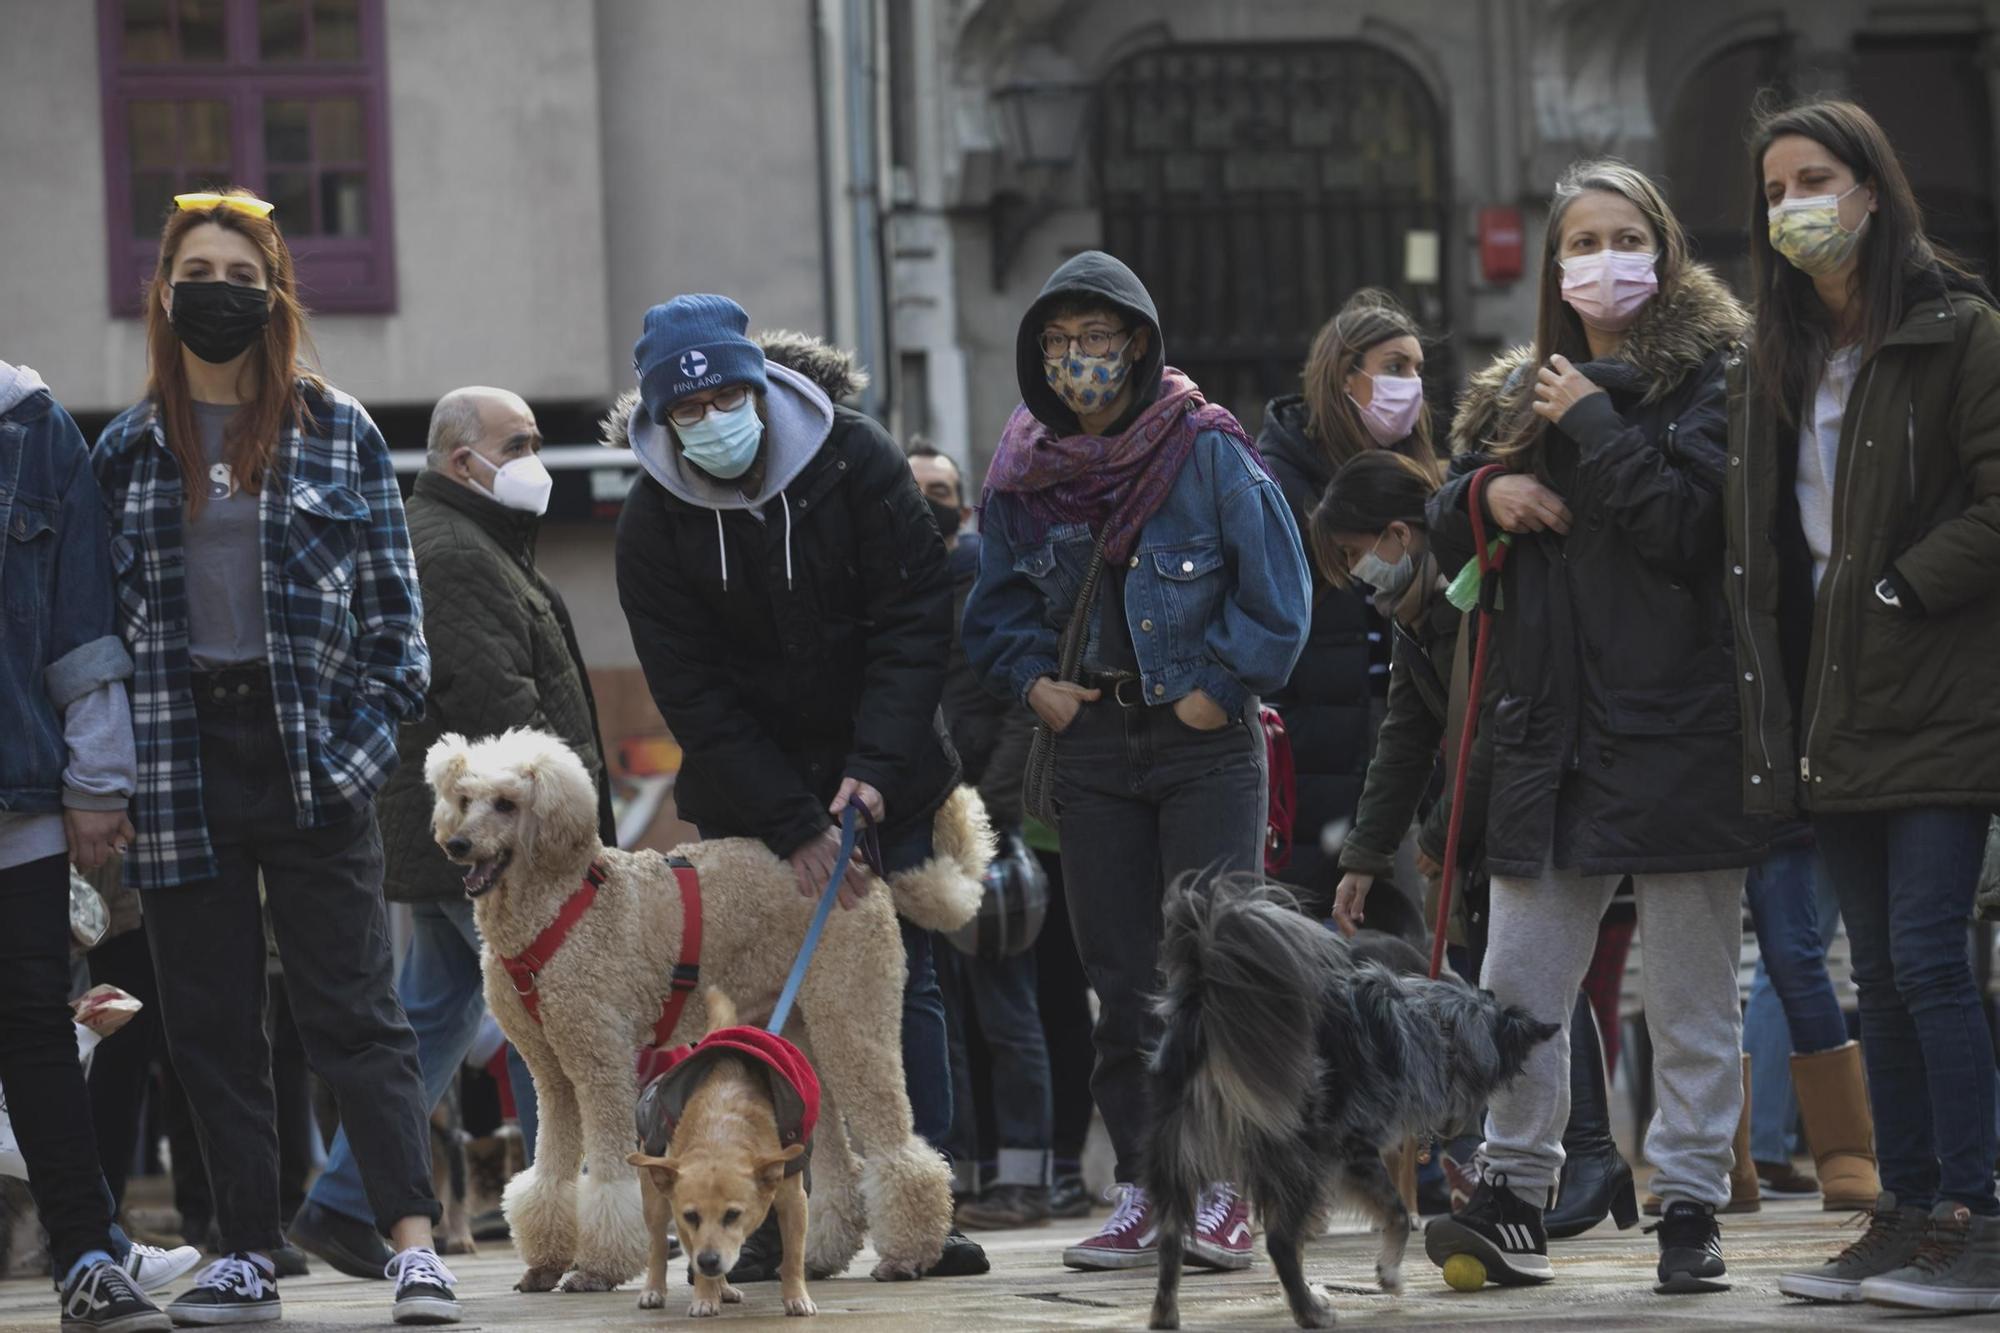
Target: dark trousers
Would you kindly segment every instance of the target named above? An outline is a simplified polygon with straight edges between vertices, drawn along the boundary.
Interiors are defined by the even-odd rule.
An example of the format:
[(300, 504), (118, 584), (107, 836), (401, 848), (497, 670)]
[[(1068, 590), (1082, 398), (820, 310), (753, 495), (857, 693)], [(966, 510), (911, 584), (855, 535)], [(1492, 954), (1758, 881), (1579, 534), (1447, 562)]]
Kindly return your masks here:
[(119, 1251), (111, 1233), (113, 1206), (100, 1166), (70, 1007), (70, 938), (67, 857), (60, 855), (0, 870), (0, 1086), (15, 1136), (28, 1166), (30, 1190), (49, 1238), (54, 1275), (59, 1283), (79, 1257), (92, 1250)]
[[(944, 1003), (933, 959), (938, 945), (933, 933), (898, 918), (907, 963), (902, 1022), (902, 1044), (907, 1094), (911, 1103), (915, 1133), (932, 1146), (944, 1151), (950, 1136), (952, 1117), (952, 1086)], [(933, 856), (933, 823), (926, 818), (891, 827), (881, 838), (882, 869), (885, 876), (918, 866)]]
[(219, 871), (213, 879), (147, 892), (144, 902), (169, 1045), (196, 1119), (210, 1174), (224, 1251), (267, 1251), (282, 1243), (278, 1114), (265, 1016), (267, 952), (259, 894), (260, 873), (297, 1032), (312, 1065), (331, 1087), (360, 1162), (379, 1229), (408, 1216), (440, 1217), (430, 1178), (428, 1126), (414, 1039), (394, 990), (391, 949), (381, 888), (383, 851), (371, 807), (314, 830), (297, 828), (282, 742), (267, 694), (219, 704), (197, 681), (204, 808)]
[[(1035, 987), (1035, 955), (1031, 950), (998, 960), (968, 957), (947, 944), (934, 952), (951, 1034), (953, 1094), (949, 1151), (962, 1169), (982, 1159), (981, 1148), (998, 1149), (998, 1172), (994, 1184), (1036, 1186), (1049, 1184), (1051, 1118), (1050, 1075)], [(981, 1143), (972, 1067), (964, 1034), (967, 1025), (976, 1025), (989, 1060), (992, 1143)]]
[(1095, 1058), (1092, 1040), (1087, 979), (1073, 934), (1060, 853), (1037, 850), (1036, 855), (1049, 881), (1049, 912), (1035, 946), (1038, 1013), (1042, 1024), (1050, 1078), (1052, 1111), (1051, 1138), (1056, 1176), (1078, 1173), (1094, 1107), (1089, 1085)]
[(158, 1016), (158, 998), (153, 965), (142, 926), (107, 939), (87, 955), (91, 983), (116, 985), (140, 1001), (141, 1009), (118, 1031), (118, 1040), (103, 1042), (93, 1055), (88, 1086), (100, 1165), (116, 1208), (122, 1207), (126, 1184), (139, 1145), (140, 1131), (150, 1098), (152, 1067), (162, 1041)]
[[(1158, 1032), (1146, 997), (1155, 984), (1164, 889), (1182, 876), (1260, 872), (1267, 803), (1265, 742), (1260, 728), (1237, 721), (1206, 733), (1183, 725), (1166, 706), (1125, 708), (1109, 700), (1084, 706), (1056, 745), (1056, 792), (1062, 812), (1063, 857), (1070, 917), (1081, 957), (1101, 1007), (1093, 1033), (1098, 1061), (1090, 1084), (1115, 1151), (1117, 1182), (1135, 1181), (1150, 1124), (1142, 1054)], [(1245, 715), (1256, 719), (1254, 700)]]
[(1995, 1194), (1995, 1056), (1969, 959), (1968, 932), (1989, 820), (1985, 811), (1937, 807), (1814, 817), (1814, 831), (1841, 908), (1849, 939), (1881, 1181), (1902, 1205), (1929, 1209), (1937, 1200), (1959, 1203), (1982, 1215), (2000, 1213)]

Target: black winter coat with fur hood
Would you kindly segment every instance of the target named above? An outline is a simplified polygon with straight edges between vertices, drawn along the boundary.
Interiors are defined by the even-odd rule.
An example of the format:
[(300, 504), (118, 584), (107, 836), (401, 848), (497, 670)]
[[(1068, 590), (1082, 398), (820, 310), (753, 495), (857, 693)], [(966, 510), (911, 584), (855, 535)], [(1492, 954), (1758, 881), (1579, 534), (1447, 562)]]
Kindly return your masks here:
[[(883, 793), (890, 828), (930, 817), (957, 783), (960, 767), (939, 710), (952, 634), (952, 590), (943, 540), (898, 445), (876, 421), (835, 403), (824, 439), (782, 491), (759, 506), (708, 508), (692, 503), (643, 471), (628, 495), (618, 526), (616, 566), (620, 598), (650, 690), (684, 755), (675, 790), (679, 813), (709, 836), (753, 836), (786, 856), (831, 824), (826, 809), (844, 776), (859, 778)], [(866, 382), (847, 354), (800, 334), (759, 334), (769, 362), (796, 371), (837, 401)], [(606, 445), (626, 448), (636, 393), (623, 397), (604, 423)]]
[[(1577, 367), (1606, 393), (1579, 401), (1544, 437), (1547, 479), (1572, 511), (1571, 532), (1516, 535), (1505, 571), (1482, 721), (1493, 751), (1485, 849), (1492, 874), (1533, 878), (1547, 865), (1591, 875), (1687, 872), (1749, 866), (1765, 856), (1774, 826), (1743, 814), (1740, 789), (1741, 744), (1731, 623), (1723, 586), (1722, 492), (1727, 461), (1725, 356), (1747, 328), (1747, 314), (1708, 269), (1690, 265), (1670, 298), (1656, 299), (1629, 333), (1617, 358)], [(1430, 503), (1431, 546), (1443, 569), (1456, 572), (1474, 554), (1467, 505), (1471, 472), (1491, 460), (1482, 448), (1530, 408), (1535, 368), (1525, 347), (1506, 354), (1473, 380), (1453, 421), (1451, 477)]]

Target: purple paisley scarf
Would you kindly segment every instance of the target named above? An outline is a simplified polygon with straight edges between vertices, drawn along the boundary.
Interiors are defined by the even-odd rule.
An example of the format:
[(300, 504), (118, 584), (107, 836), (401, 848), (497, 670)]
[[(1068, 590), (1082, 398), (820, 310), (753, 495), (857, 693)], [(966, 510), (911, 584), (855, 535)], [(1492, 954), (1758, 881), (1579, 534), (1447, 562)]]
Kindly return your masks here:
[(1106, 561), (1117, 565), (1128, 558), (1144, 525), (1163, 504), (1202, 431), (1217, 430), (1242, 443), (1261, 469), (1264, 464), (1242, 426), (1227, 409), (1208, 403), (1192, 380), (1171, 366), (1163, 372), (1158, 398), (1122, 433), (1113, 437), (1078, 434), (1058, 436), (1020, 404), (1009, 418), (986, 480), (986, 491), (1015, 495), (1028, 516), (1042, 531), (1059, 524), (1084, 522), (1094, 534), (1108, 531), (1105, 541)]

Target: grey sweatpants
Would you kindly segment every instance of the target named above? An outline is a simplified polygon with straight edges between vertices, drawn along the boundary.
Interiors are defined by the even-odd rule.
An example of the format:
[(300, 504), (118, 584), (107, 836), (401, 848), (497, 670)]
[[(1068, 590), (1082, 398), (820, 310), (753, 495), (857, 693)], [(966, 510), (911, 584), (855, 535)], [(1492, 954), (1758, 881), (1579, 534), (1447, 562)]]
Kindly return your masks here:
[[(1720, 1207), (1728, 1202), (1734, 1135), (1742, 1109), (1741, 1024), (1738, 983), (1744, 869), (1697, 873), (1635, 876), (1644, 1009), (1653, 1048), (1657, 1109), (1648, 1134), (1645, 1152), (1657, 1169), (1650, 1188), (1663, 1199), (1685, 1198)], [(1492, 878), (1489, 939), (1481, 983), (1503, 1003), (1523, 1006), (1538, 1020), (1562, 1025), (1563, 1035), (1537, 1046), (1517, 1080), (1490, 1099), (1482, 1161), (1489, 1175), (1502, 1174), (1518, 1195), (1546, 1207), (1565, 1158), (1561, 1140), (1570, 1110), (1568, 1030), (1572, 1008), (1595, 949), (1599, 922), (1621, 879), (1550, 869), (1537, 879)]]

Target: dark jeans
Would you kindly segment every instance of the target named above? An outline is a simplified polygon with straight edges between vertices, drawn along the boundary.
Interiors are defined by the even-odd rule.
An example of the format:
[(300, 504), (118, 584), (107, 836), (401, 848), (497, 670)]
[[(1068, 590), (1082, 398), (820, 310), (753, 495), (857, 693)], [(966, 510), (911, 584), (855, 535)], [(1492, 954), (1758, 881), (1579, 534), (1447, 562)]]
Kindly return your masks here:
[(148, 1102), (153, 1064), (161, 1044), (156, 983), (142, 924), (137, 928), (109, 938), (87, 955), (91, 983), (116, 985), (140, 1001), (141, 1009), (120, 1029), (117, 1042), (104, 1042), (94, 1053), (88, 1079), (91, 1113), (101, 1167), (115, 1207), (122, 1207), (127, 1180), (135, 1159)]
[[(1093, 1033), (1098, 1060), (1090, 1083), (1115, 1151), (1117, 1182), (1135, 1181), (1150, 1125), (1142, 1054), (1159, 1030), (1146, 999), (1155, 984), (1164, 889), (1182, 876), (1257, 872), (1261, 869), (1267, 798), (1265, 742), (1260, 728), (1237, 721), (1212, 732), (1197, 732), (1179, 721), (1168, 707), (1125, 708), (1109, 700), (1084, 706), (1056, 746), (1056, 794), (1061, 806), (1066, 895), (1078, 950), (1101, 1007)], [(1253, 700), (1245, 716), (1257, 717)]]
[(1903, 1204), (1927, 1209), (1940, 1200), (1964, 1204), (1977, 1214), (1998, 1214), (1993, 1173), (1995, 1155), (1994, 1054), (1968, 957), (1967, 937), (1988, 824), (1985, 812), (1956, 808), (1922, 808), (1863, 814), (1818, 816), (1813, 822), (1826, 868), (1832, 877), (1849, 937), (1882, 1186)]
[(1078, 1172), (1094, 1108), (1089, 1084), (1095, 1058), (1091, 1033), (1089, 986), (1073, 934), (1060, 853), (1037, 850), (1036, 855), (1049, 879), (1049, 912), (1035, 946), (1038, 1013), (1042, 1024), (1050, 1078), (1052, 1106), (1051, 1144), (1057, 1177)]
[(30, 1172), (30, 1189), (48, 1237), (54, 1276), (59, 1284), (75, 1261), (90, 1250), (121, 1251), (112, 1234), (113, 1205), (100, 1166), (70, 1007), (70, 937), (67, 856), (59, 855), (0, 870), (0, 1086), (15, 1135)]
[(144, 903), (170, 1049), (196, 1118), (213, 1188), (224, 1251), (267, 1251), (282, 1243), (278, 1111), (265, 1018), (267, 951), (259, 899), (260, 876), (298, 1033), (313, 1067), (330, 1086), (362, 1169), (376, 1225), (384, 1231), (406, 1216), (440, 1217), (430, 1178), (429, 1134), (415, 1041), (395, 992), (382, 885), (382, 848), (371, 807), (322, 828), (298, 829), (276, 714), (258, 679), (250, 696), (219, 704), (197, 678), (204, 810), (219, 869), (213, 879), (146, 892)]
[[(952, 1086), (944, 1003), (933, 959), (938, 943), (933, 934), (898, 917), (907, 964), (902, 1021), (902, 1043), (906, 1088), (912, 1109), (915, 1132), (930, 1145), (944, 1152), (950, 1137), (952, 1118)], [(884, 876), (920, 865), (933, 855), (933, 823), (927, 818), (896, 827), (893, 823), (880, 842)]]
[(1826, 943), (1822, 936), (1815, 883), (1818, 855), (1809, 845), (1778, 851), (1748, 872), (1746, 891), (1762, 962), (1784, 1010), (1793, 1053), (1804, 1054), (1830, 1050), (1847, 1042), (1847, 1029), (1826, 964)]
[(953, 1083), (951, 1152), (962, 1168), (981, 1159), (972, 1071), (961, 1033), (975, 1020), (990, 1059), (992, 1128), (998, 1152), (995, 1184), (1040, 1186), (1049, 1182), (1051, 1119), (1050, 1069), (1037, 1002), (1035, 956), (1032, 950), (998, 960), (969, 957), (947, 944), (937, 950), (935, 958), (950, 1024)]

